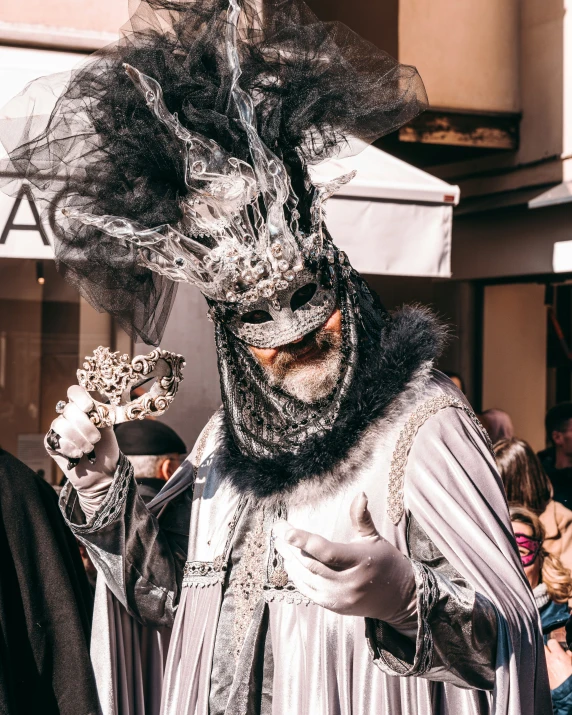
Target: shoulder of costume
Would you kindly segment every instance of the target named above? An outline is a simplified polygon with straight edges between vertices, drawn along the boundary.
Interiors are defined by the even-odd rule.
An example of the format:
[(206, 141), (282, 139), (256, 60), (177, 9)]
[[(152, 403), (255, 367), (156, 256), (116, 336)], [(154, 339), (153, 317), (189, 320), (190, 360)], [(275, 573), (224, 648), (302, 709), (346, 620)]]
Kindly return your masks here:
[(222, 424), (224, 416), (224, 410), (222, 406), (213, 413), (204, 427), (201, 431), (196, 441), (192, 450), (187, 459), (194, 465), (198, 465), (204, 456), (204, 453), (210, 439), (217, 434)]

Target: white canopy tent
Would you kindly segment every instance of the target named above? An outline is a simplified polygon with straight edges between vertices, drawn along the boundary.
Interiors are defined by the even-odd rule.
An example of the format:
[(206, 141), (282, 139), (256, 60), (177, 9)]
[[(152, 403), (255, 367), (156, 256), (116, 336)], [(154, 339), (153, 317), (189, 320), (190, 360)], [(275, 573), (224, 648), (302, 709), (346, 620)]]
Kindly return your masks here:
[(365, 146), (362, 152), (354, 156), (328, 161), (311, 168), (312, 181), (326, 182), (356, 169), (356, 176), (326, 203), (326, 218), (328, 227), (335, 243), (346, 252), (355, 269), (364, 273), (408, 276), (449, 277), (452, 225), (452, 207), (459, 203), (460, 193), (459, 187), (450, 185), (372, 146)]

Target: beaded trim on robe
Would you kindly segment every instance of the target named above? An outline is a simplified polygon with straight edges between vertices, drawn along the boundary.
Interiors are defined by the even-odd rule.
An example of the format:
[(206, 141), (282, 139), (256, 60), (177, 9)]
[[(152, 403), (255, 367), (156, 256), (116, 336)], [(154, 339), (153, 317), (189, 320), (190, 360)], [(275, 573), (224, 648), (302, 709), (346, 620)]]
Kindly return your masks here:
[(239, 502), (236, 508), (232, 519), (228, 527), (229, 530), (223, 553), (217, 556), (212, 562), (200, 561), (187, 561), (184, 568), (182, 587), (196, 586), (203, 587), (220, 582), (224, 582), (228, 559), (236, 527), (247, 503), (246, 499), (242, 498)]
[[(118, 464), (115, 471), (113, 483), (104, 500), (102, 505), (89, 521), (83, 524), (76, 524), (69, 521), (69, 526), (74, 534), (79, 536), (96, 532), (107, 524), (115, 521), (120, 513), (126, 500), (130, 483), (133, 479), (133, 467), (126, 456), (120, 452)], [(68, 481), (62, 490), (61, 503), (66, 503), (72, 487), (71, 482)]]
[(225, 580), (226, 566), (222, 557), (218, 556), (214, 562), (191, 561), (187, 561), (184, 568), (182, 587), (194, 586), (203, 587), (217, 583), (221, 583)]
[(473, 411), (459, 399), (448, 395), (439, 395), (428, 400), (418, 407), (411, 415), (401, 431), (392, 456), (389, 477), (387, 503), (387, 513), (392, 523), (397, 524), (400, 520), (404, 512), (403, 495), (403, 482), (409, 453), (416, 435), (421, 426), (432, 416), (441, 410), (449, 407), (453, 407), (464, 411), (479, 430), (484, 437), (492, 454), (493, 447), (488, 434)]
[(243, 545), (241, 558), (234, 572), (234, 587), (236, 594), (234, 620), (234, 635), (235, 657), (239, 656), (243, 646), (247, 631), (252, 619), (256, 605), (261, 597), (265, 580), (265, 560), (268, 542), (265, 531), (265, 510), (261, 508), (254, 512), (251, 525)]

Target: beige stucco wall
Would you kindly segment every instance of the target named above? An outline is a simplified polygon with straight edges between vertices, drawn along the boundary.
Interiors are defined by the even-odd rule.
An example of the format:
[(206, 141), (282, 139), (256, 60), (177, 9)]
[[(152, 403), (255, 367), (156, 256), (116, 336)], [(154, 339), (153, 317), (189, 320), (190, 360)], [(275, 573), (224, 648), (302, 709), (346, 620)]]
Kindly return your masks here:
[(399, 60), (417, 66), (425, 82), (431, 104), (441, 107), (498, 111), (518, 111), (520, 106), (518, 66), (519, 31), (519, 1), (514, 0), (400, 0), (399, 13)]
[(3, 0), (1, 5), (2, 9), (0, 19), (3, 23), (12, 23), (42, 25), (53, 27), (73, 28), (97, 32), (115, 32), (128, 19), (128, 5), (127, 0), (99, 0), (92, 2), (87, 2), (80, 0)]
[(528, 441), (536, 451), (545, 447), (543, 422), (546, 406), (546, 311), (544, 304), (544, 286), (534, 284), (489, 286), (485, 287), (484, 306), (483, 360), (483, 384), (482, 397), (483, 409), (500, 408), (509, 413), (514, 424), (516, 435)]
[(563, 0), (522, 0), (520, 49), (522, 118), (520, 128), (520, 149), (515, 159), (516, 164), (528, 163), (561, 154), (563, 147), (563, 137), (564, 121), (563, 112), (564, 66), (565, 12)]
[[(186, 361), (182, 382), (174, 402), (161, 420), (177, 431), (190, 451), (200, 432), (212, 415), (221, 406), (221, 400), (213, 324), (207, 318), (207, 305), (205, 299), (195, 287), (181, 282), (177, 290), (177, 294), (161, 344), (163, 349), (182, 354)], [(143, 343), (136, 343), (134, 350), (138, 354), (147, 352), (148, 348)]]

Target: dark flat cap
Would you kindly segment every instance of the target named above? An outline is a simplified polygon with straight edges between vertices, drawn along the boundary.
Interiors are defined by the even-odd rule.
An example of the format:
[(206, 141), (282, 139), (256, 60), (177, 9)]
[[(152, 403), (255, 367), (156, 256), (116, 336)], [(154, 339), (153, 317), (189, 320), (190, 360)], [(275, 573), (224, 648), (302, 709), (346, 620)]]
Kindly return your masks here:
[(172, 428), (157, 420), (143, 419), (120, 424), (114, 427), (120, 450), (126, 455), (145, 455), (186, 454), (187, 450), (183, 441)]

